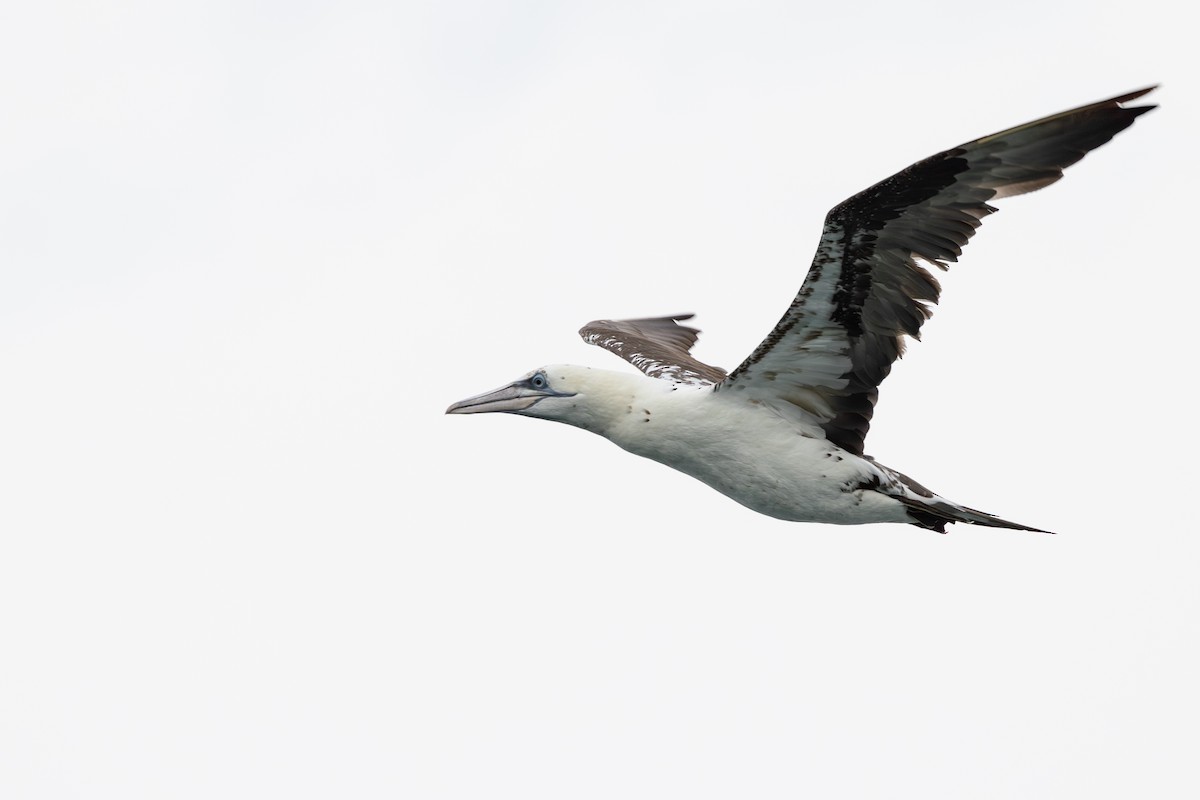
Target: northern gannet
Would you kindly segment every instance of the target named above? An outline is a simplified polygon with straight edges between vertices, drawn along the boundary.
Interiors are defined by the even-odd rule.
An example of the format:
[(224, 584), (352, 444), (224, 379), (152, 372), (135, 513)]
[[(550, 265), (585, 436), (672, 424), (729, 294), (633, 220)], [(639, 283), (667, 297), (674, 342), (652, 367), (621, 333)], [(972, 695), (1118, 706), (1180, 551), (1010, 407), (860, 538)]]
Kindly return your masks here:
[(563, 422), (602, 435), (624, 449), (689, 474), (754, 511), (785, 520), (842, 524), (899, 522), (943, 532), (948, 522), (1046, 532), (956, 504), (863, 453), (879, 385), (903, 351), (905, 335), (915, 338), (939, 297), (940, 285), (920, 261), (946, 270), (993, 208), (988, 202), (1039, 189), (1061, 179), (1063, 170), (1108, 141), (1155, 105), (1125, 106), (1155, 86), (1050, 116), (960, 145), (916, 163), (834, 207), (827, 216), (816, 254), (799, 293), (768, 337), (730, 374), (690, 356), (699, 330), (678, 324), (692, 315), (591, 322), (579, 331), (586, 342), (615, 352), (645, 374), (626, 373), (568, 365), (544, 366), (502, 388), (452, 404), (446, 414), (505, 412)]

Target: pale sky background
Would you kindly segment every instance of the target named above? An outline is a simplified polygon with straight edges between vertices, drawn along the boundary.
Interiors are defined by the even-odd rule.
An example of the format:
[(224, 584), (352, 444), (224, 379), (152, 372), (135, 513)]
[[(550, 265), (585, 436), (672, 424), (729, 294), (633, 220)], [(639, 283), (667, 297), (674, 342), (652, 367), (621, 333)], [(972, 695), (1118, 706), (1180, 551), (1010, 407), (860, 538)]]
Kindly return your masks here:
[[(1194, 24), (1181, 2), (1122, 3), (415, 3), (153, 2), (0, 4), (0, 797), (9, 798), (1192, 798), (1200, 796), (1200, 545), (1195, 518), (1196, 141), (1200, 138)], [(849, 528), (785, 523), (756, 515), (688, 478), (574, 429), (510, 416), (443, 417), (446, 405), (555, 361), (628, 369), (574, 334), (591, 318), (697, 312), (700, 358), (732, 369), (772, 326), (801, 282), (828, 207), (913, 161), (971, 138), (1158, 81), (1161, 107), (1040, 193), (1003, 202), (944, 282), (943, 305), (884, 387), (867, 451), (952, 499), (1059, 533), (1057, 537), (957, 526), (945, 537), (900, 524)]]

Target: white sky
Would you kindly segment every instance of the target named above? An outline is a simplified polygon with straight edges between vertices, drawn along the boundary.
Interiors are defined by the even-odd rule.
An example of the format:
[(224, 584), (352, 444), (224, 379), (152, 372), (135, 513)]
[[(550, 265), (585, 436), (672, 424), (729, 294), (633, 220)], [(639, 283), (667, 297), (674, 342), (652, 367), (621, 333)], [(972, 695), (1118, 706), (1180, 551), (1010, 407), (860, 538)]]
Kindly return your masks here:
[[(0, 797), (23, 798), (1180, 798), (1200, 795), (1200, 592), (1194, 498), (1195, 143), (1200, 135), (1192, 22), (1178, 2), (1137, 3), (428, 3), (6, 3), (0, 6)], [(770, 328), (798, 288), (828, 207), (918, 158), (992, 131), (1158, 81), (1160, 108), (1039, 194), (1004, 202), (945, 281), (944, 304), (885, 386), (867, 450), (952, 499), (1061, 533), (1056, 537), (957, 526), (948, 537), (894, 525), (849, 528), (781, 523), (746, 510), (694, 481), (576, 430), (513, 417), (443, 417), (446, 405), (554, 361), (622, 367), (573, 333), (590, 319), (697, 311), (702, 359), (733, 368)]]

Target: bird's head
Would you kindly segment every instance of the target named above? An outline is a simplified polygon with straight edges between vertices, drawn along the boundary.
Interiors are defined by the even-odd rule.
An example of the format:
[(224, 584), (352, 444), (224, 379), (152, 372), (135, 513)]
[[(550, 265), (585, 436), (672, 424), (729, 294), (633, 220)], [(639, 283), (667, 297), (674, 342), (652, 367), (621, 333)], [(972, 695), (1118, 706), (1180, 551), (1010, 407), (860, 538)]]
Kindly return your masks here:
[(623, 409), (633, 394), (635, 383), (646, 380), (642, 375), (630, 375), (585, 367), (559, 364), (542, 367), (501, 388), (454, 403), (446, 410), (446, 414), (464, 414), (504, 412), (558, 421), (599, 432), (608, 423), (609, 409), (619, 402)]

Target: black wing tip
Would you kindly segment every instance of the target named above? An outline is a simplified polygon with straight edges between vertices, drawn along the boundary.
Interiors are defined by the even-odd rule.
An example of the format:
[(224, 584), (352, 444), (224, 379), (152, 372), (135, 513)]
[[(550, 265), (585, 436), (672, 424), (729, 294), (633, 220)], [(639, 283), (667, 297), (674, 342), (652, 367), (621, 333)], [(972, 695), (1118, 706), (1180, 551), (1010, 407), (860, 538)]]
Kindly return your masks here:
[(1159, 107), (1157, 103), (1152, 103), (1141, 105), (1130, 106), (1126, 104), (1144, 96), (1160, 87), (1157, 83), (1139, 90), (1105, 100), (1094, 105), (1095, 108), (1110, 109), (1121, 112), (1123, 117), (1126, 121), (1121, 129), (1128, 127), (1138, 117)]
[(1071, 109), (1054, 116), (1060, 116), (1108, 108), (1131, 112), (1136, 116), (1158, 107), (1157, 104), (1153, 104), (1134, 106), (1127, 106), (1126, 104), (1145, 96), (1159, 88), (1159, 84), (1154, 84), (1149, 86), (1130, 92)]
[(1132, 119), (1159, 108), (1158, 103), (1150, 103), (1142, 105), (1130, 106), (1125, 105), (1126, 102), (1143, 96), (1157, 88), (1156, 85), (1117, 99), (1114, 101), (1118, 108), (1129, 115), (1130, 119)]
[[(683, 313), (679, 314), (675, 314), (658, 317), (649, 317), (626, 320), (627, 322), (636, 323), (651, 323), (670, 322), (677, 323), (694, 318), (695, 313)], [(678, 327), (690, 327), (682, 325)]]
[(657, 317), (650, 317), (626, 319), (604, 319), (592, 320), (578, 330), (578, 335), (590, 344), (590, 337), (599, 334), (612, 332), (626, 326), (650, 325), (670, 323), (677, 329), (692, 335), (692, 340), (684, 350), (688, 350), (702, 331), (700, 329), (678, 323), (695, 317), (694, 313), (686, 313)]
[[(1156, 83), (1138, 90), (1119, 96), (1112, 98), (1106, 102), (1121, 104), (1126, 103), (1146, 95), (1160, 87), (1160, 84)], [(1139, 107), (1148, 109), (1158, 107), (1155, 105)]]
[(593, 320), (587, 323), (583, 328), (587, 328), (618, 323), (631, 323), (664, 322), (666, 321), (677, 322), (685, 321), (694, 318), (695, 313), (683, 313), (656, 317), (627, 318), (619, 319), (608, 318)]

